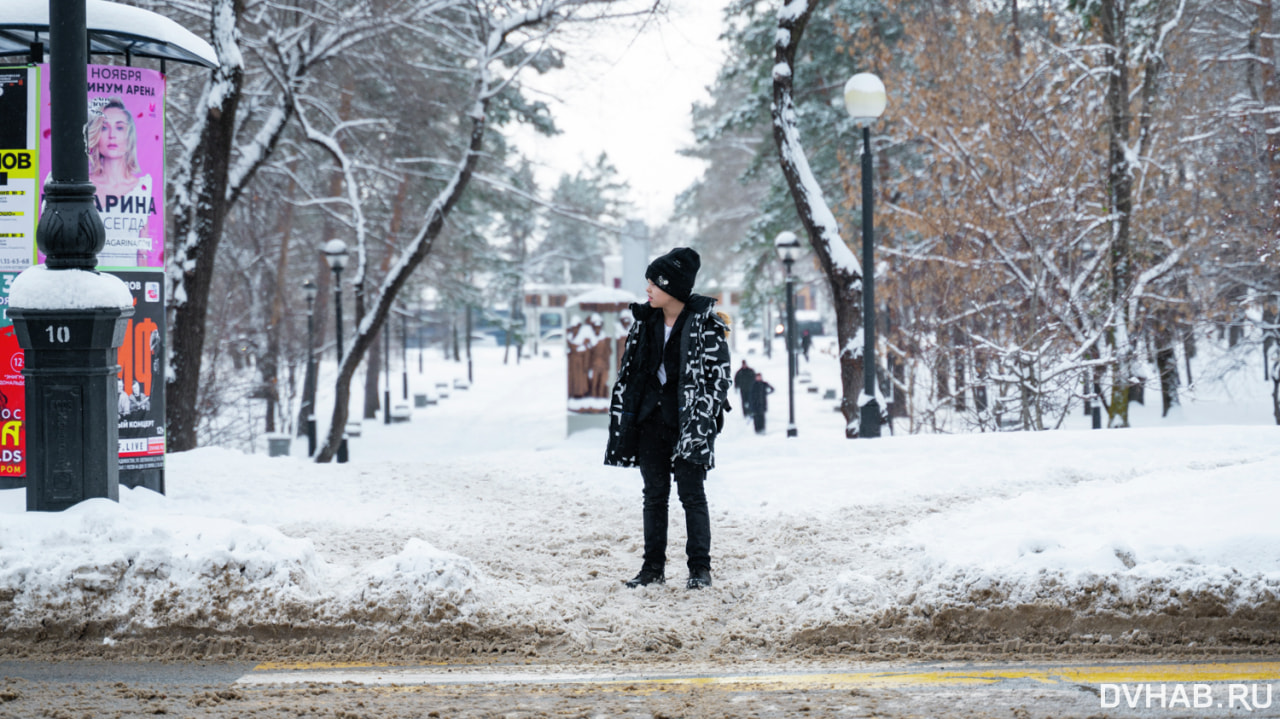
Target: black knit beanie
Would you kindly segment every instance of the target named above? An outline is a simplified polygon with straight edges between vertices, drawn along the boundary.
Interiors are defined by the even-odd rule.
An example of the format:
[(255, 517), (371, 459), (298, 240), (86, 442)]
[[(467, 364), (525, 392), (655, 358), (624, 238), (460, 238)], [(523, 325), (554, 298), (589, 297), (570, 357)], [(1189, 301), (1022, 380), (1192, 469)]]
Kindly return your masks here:
[(697, 252), (688, 248), (678, 247), (652, 261), (646, 271), (645, 277), (671, 296), (682, 302), (687, 302), (691, 294), (696, 276), (700, 266), (700, 258)]

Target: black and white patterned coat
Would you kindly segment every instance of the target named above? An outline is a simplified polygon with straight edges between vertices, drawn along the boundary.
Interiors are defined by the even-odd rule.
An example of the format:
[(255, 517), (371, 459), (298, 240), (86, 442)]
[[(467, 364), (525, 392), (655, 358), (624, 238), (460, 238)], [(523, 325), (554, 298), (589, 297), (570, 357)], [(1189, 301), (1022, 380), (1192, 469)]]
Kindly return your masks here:
[[(680, 368), (677, 389), (679, 434), (673, 456), (709, 468), (714, 468), (714, 441), (723, 422), (723, 413), (729, 410), (728, 394), (732, 381), (726, 322), (714, 309), (715, 299), (695, 294), (685, 303), (687, 316), (679, 338)], [(636, 465), (635, 420), (646, 386), (640, 355), (643, 338), (652, 336), (654, 324), (663, 322), (663, 312), (647, 304), (632, 303), (631, 307), (635, 320), (628, 335), (611, 401), (611, 418), (605, 465), (628, 467)]]

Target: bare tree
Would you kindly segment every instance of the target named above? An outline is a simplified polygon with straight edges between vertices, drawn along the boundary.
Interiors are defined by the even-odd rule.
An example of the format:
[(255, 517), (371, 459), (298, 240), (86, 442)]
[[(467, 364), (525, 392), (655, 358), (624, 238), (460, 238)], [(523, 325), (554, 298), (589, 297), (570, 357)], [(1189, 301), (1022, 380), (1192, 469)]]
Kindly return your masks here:
[(468, 185), (482, 156), (491, 107), (514, 83), (522, 71), (539, 62), (541, 52), (557, 31), (574, 22), (587, 22), (642, 12), (607, 0), (496, 0), (457, 9), (445, 19), (448, 42), (471, 58), (469, 63), (473, 76), (469, 107), (457, 130), (466, 134), (466, 147), (444, 185), (434, 197), (414, 237), (396, 256), (387, 275), (382, 281), (370, 311), (358, 325), (350, 352), (344, 356), (336, 381), (334, 409), (327, 437), (315, 456), (318, 463), (331, 461), (340, 443), (347, 420), (351, 378), (388, 317), (396, 298), (414, 271), (430, 253), (448, 218)]
[[(923, 407), (933, 420), (961, 412), (971, 427), (1039, 429), (1059, 425), (1070, 402), (1085, 399), (1111, 370), (1107, 405), (1120, 425), (1138, 363), (1161, 312), (1173, 323), (1187, 297), (1185, 257), (1206, 239), (1205, 223), (1185, 184), (1168, 172), (1182, 154), (1176, 124), (1187, 109), (1163, 100), (1162, 83), (1167, 76), (1164, 49), (1177, 23), (1176, 5), (1152, 5), (1132, 60), (1125, 60), (1125, 74), (1139, 73), (1141, 88), (1136, 94), (1116, 87), (1118, 55), (1110, 43), (1064, 47), (1042, 32), (1021, 32), (1016, 53), (1009, 48), (1006, 19), (975, 4), (959, 3), (948, 14), (908, 18), (904, 54), (914, 60), (887, 70), (900, 108), (895, 115), (912, 147), (891, 183), (899, 199), (887, 203), (888, 236), (901, 239), (881, 249), (893, 271), (886, 288), (904, 318), (902, 347), (930, 365), (932, 403)], [(1122, 134), (1099, 132), (1098, 111), (1123, 96), (1123, 107), (1102, 127)], [(1038, 12), (1019, 15), (1030, 27), (1054, 27)]]
[(219, 65), (210, 75), (195, 106), (201, 109), (181, 132), (176, 175), (171, 181), (172, 243), (167, 260), (170, 350), (166, 403), (169, 450), (180, 451), (195, 448), (200, 414), (199, 397), (209, 297), (214, 261), (228, 213), (275, 149), (292, 116), (296, 95), (307, 87), (316, 68), (395, 28), (416, 23), (459, 0), (381, 0), (377, 2), (279, 3), (266, 0), (173, 0), (167, 6), (207, 22)]

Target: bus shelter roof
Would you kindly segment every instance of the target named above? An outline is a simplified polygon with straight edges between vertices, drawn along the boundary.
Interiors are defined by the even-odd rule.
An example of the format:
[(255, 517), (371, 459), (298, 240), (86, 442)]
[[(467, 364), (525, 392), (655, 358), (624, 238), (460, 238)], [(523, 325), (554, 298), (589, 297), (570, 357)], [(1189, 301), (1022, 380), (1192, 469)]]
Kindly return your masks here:
[[(156, 58), (213, 67), (218, 65), (217, 57), (211, 45), (170, 18), (145, 9), (103, 0), (85, 0), (90, 54)], [(0, 56), (29, 55), (32, 45), (38, 42), (47, 42), (49, 29), (49, 0), (5, 0), (0, 5)]]

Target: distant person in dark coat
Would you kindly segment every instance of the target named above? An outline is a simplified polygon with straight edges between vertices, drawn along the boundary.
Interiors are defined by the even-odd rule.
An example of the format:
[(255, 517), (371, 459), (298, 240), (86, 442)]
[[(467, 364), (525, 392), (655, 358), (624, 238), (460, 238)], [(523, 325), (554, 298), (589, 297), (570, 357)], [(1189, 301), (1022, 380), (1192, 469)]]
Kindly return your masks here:
[(734, 386), (740, 393), (741, 404), (743, 408), (744, 416), (751, 417), (750, 400), (752, 389), (756, 376), (756, 371), (749, 367), (744, 359), (741, 368), (734, 374)]
[(762, 435), (765, 431), (765, 416), (767, 409), (767, 396), (773, 392), (774, 388), (764, 380), (761, 374), (757, 373), (752, 384), (750, 405), (756, 433)]
[(809, 331), (805, 330), (803, 333), (801, 341), (801, 348), (805, 361), (809, 362), (809, 355), (812, 344), (812, 338)]

